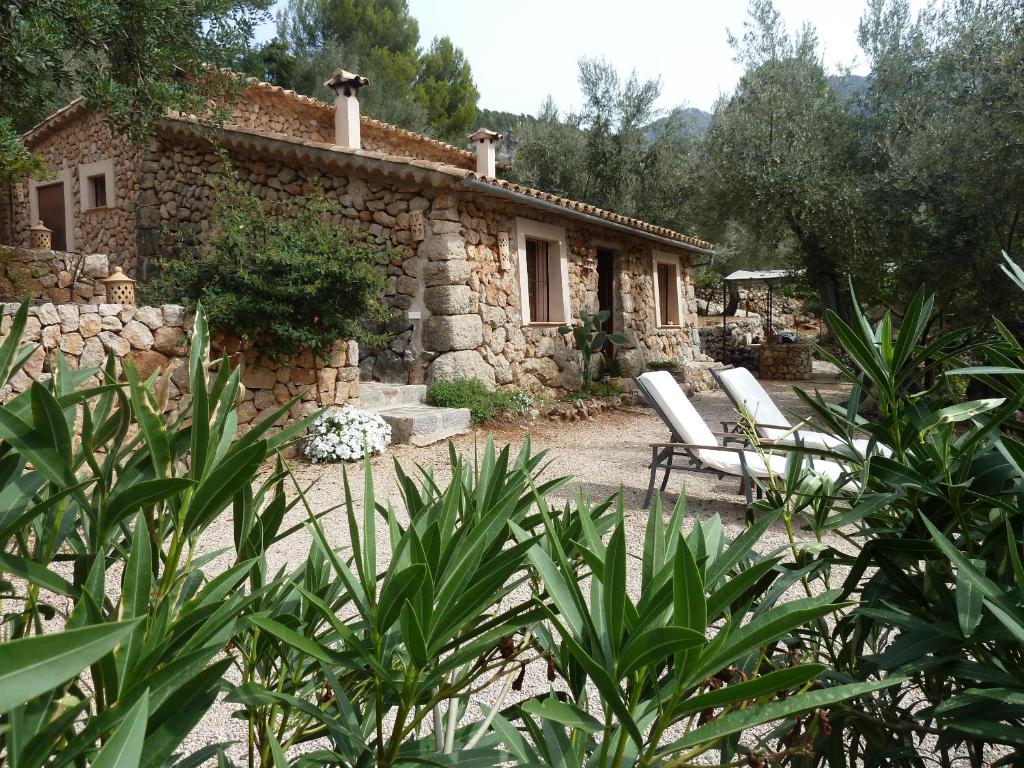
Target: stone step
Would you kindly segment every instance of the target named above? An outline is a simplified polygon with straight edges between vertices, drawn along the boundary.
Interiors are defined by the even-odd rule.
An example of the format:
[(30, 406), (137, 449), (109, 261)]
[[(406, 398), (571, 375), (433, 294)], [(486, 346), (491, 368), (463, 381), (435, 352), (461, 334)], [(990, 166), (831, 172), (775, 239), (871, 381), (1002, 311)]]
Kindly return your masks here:
[(392, 443), (425, 446), (469, 431), (471, 423), (470, 410), (465, 408), (442, 408), (418, 404), (373, 409), (392, 426)]
[(371, 410), (375, 411), (385, 408), (410, 405), (421, 405), (425, 403), (427, 389), (426, 385), (407, 385), (389, 384), (377, 382), (362, 382), (360, 386), (360, 407), (365, 410)]

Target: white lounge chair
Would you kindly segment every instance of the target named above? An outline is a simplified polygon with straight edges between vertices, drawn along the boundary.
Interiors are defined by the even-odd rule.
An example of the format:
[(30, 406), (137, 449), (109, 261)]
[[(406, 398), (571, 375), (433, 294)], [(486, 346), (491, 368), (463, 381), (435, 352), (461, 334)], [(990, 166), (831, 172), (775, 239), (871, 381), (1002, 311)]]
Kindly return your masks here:
[[(662, 491), (666, 488), (671, 470), (705, 471), (722, 477), (729, 475), (741, 478), (741, 486), (749, 505), (753, 498), (753, 479), (784, 475), (787, 468), (787, 456), (755, 452), (741, 446), (723, 445), (690, 402), (672, 375), (664, 370), (643, 373), (635, 379), (641, 392), (669, 428), (671, 435), (669, 442), (651, 444), (652, 454), (650, 481), (643, 507), (647, 509), (652, 498), (658, 469), (664, 469), (665, 473), (661, 486)], [(816, 472), (837, 483), (844, 474), (844, 469), (835, 462), (808, 457), (805, 461), (808, 471)], [(674, 463), (675, 458), (686, 459), (690, 464)], [(724, 435), (727, 440), (738, 440), (737, 435)]]
[[(794, 427), (777, 406), (761, 384), (748, 369), (740, 367), (711, 371), (733, 403), (741, 417), (751, 422), (759, 437), (774, 444), (792, 446), (800, 445), (808, 448), (832, 451), (851, 445), (846, 439), (823, 432)], [(862, 457), (874, 451), (886, 456), (891, 453), (886, 446), (863, 439), (853, 439), (852, 446)], [(728, 423), (723, 421), (723, 429), (728, 430)]]

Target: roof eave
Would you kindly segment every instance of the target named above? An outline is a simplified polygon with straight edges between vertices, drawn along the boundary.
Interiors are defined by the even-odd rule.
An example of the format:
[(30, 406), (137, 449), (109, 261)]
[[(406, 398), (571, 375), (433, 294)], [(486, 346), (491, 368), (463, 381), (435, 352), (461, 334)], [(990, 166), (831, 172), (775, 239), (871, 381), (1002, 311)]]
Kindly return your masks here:
[(473, 189), (507, 198), (526, 205), (550, 211), (565, 216), (622, 232), (629, 235), (700, 255), (713, 256), (718, 252), (713, 248), (705, 248), (680, 240), (669, 238), (634, 227), (580, 211), (473, 178), (465, 178), (461, 184)]

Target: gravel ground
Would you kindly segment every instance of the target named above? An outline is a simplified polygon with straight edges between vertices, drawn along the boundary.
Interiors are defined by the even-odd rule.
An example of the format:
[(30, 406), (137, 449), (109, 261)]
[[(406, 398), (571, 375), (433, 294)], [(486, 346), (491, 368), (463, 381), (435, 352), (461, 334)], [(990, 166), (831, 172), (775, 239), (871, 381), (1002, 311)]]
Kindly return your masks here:
[[(553, 495), (554, 499), (571, 499), (577, 488), (599, 500), (622, 488), (626, 515), (627, 546), (632, 553), (639, 554), (648, 513), (640, 508), (647, 488), (651, 442), (666, 440), (669, 432), (652, 410), (642, 406), (603, 414), (591, 421), (562, 424), (541, 421), (528, 427), (504, 424), (458, 437), (454, 442), (457, 451), (469, 457), (482, 450), (489, 436), (500, 446), (512, 443), (514, 451), (529, 432), (534, 451), (546, 450), (551, 461), (546, 477), (570, 475), (575, 481)], [(670, 511), (685, 486), (688, 521), (719, 515), (730, 536), (736, 536), (744, 529), (744, 501), (736, 478), (719, 479), (709, 473), (674, 473), (664, 496), (665, 508)], [(432, 471), (441, 486), (450, 479), (448, 443), (425, 447), (395, 446), (386, 456), (374, 458), (372, 466), (377, 501), (392, 504), (404, 517), (393, 465), (396, 459), (410, 475), (417, 465)], [(314, 510), (323, 510), (339, 504), (344, 498), (342, 468), (337, 465), (312, 465), (295, 461), (295, 475), (304, 486), (311, 486), (307, 496)], [(212, 743), (246, 739), (242, 721), (230, 718), (231, 706), (220, 705), (210, 712), (185, 744), (186, 752)], [(294, 568), (305, 559), (310, 541), (302, 531), (273, 546), (267, 556), (271, 573), (281, 567)], [(720, 420), (733, 417), (734, 411), (726, 395), (716, 390), (694, 400), (699, 411), (716, 432)], [(790, 382), (764, 382), (767, 390), (785, 412), (797, 414), (805, 411)], [(818, 389), (826, 399), (842, 400), (849, 389), (827, 371), (820, 371), (813, 382), (801, 384), (806, 389)], [(209, 551), (231, 545), (232, 530), (229, 516), (217, 522), (202, 539), (200, 550)], [(322, 518), (325, 531), (334, 546), (347, 547), (349, 538), (345, 515), (339, 511)], [(528, 665), (523, 697), (548, 690), (541, 664)], [(769, 530), (760, 543), (765, 553), (788, 544), (783, 527)], [(384, 568), (389, 557), (387, 531), (378, 519), (377, 538), (379, 567)], [(352, 465), (348, 470), (357, 507), (362, 497), (362, 465)], [(640, 580), (638, 560), (631, 560), (635, 571), (629, 574), (628, 588), (636, 600)], [(306, 513), (295, 509), (284, 525), (302, 522)], [(477, 718), (480, 710), (471, 706), (466, 721)], [(238, 759), (243, 758), (241, 744), (230, 752)], [(478, 702), (486, 706), (491, 697), (484, 693)]]

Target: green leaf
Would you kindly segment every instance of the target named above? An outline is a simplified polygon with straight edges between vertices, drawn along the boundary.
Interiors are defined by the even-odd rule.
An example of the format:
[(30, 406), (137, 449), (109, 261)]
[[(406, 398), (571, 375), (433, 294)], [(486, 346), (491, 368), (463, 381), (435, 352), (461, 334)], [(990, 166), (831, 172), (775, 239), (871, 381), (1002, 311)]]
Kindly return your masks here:
[(675, 626), (649, 628), (631, 638), (623, 648), (618, 664), (618, 672), (621, 677), (627, 677), (639, 669), (652, 664), (667, 662), (674, 654), (703, 645), (707, 642), (705, 635), (690, 628)]
[[(17, 364), (22, 339), (27, 320), (30, 303), (26, 301), (20, 305), (12, 320), (11, 328), (0, 347), (0, 386), (6, 385), (12, 376), (21, 366)], [(27, 350), (30, 354), (37, 345), (27, 345)], [(28, 355), (25, 355), (21, 362), (27, 359)]]
[(568, 727), (590, 733), (596, 733), (602, 730), (601, 722), (572, 703), (562, 702), (552, 694), (543, 699), (530, 699), (520, 704), (520, 709), (525, 712)]
[(6, 572), (14, 574), (31, 583), (58, 594), (75, 598), (79, 596), (78, 588), (50, 569), (32, 560), (25, 558), (0, 552), (0, 572)]
[(626, 592), (626, 553), (624, 527), (621, 517), (610, 539), (605, 553), (602, 589), (604, 619), (608, 632), (610, 647), (613, 655), (617, 654), (623, 635), (624, 629), (627, 597)]
[(755, 678), (723, 687), (685, 700), (671, 713), (673, 720), (710, 708), (718, 708), (756, 699), (779, 692), (792, 690), (814, 679), (827, 669), (827, 665), (817, 664), (804, 664), (773, 671)]
[(210, 472), (195, 489), (190, 507), (186, 515), (186, 529), (191, 530), (207, 523), (228, 504), (240, 487), (249, 484), (256, 470), (266, 456), (266, 446), (262, 443), (258, 443), (233, 454), (212, 468)]
[(658, 755), (667, 756), (684, 749), (702, 744), (709, 744), (765, 723), (777, 721), (808, 710), (824, 707), (852, 699), (904, 682), (906, 678), (891, 677), (882, 681), (848, 684), (801, 693), (782, 700), (756, 704), (750, 707), (728, 713), (690, 732), (680, 739), (660, 749)]
[(138, 766), (144, 744), (148, 713), (148, 691), (146, 691), (124, 717), (117, 729), (100, 751), (93, 762), (91, 768), (134, 768)]
[(105, 529), (112, 528), (128, 515), (136, 510), (159, 502), (183, 491), (194, 484), (192, 480), (185, 478), (160, 478), (134, 482), (124, 487), (118, 486), (110, 496), (106, 508), (104, 518)]
[(249, 618), (252, 623), (302, 653), (323, 662), (334, 663), (335, 659), (321, 646), (314, 640), (296, 632), (280, 623), (265, 616), (256, 615)]
[[(958, 568), (956, 580), (956, 600), (958, 621), (964, 637), (970, 637), (977, 628), (981, 620), (984, 597), (977, 588), (975, 583), (964, 570)], [(980, 570), (984, 569), (986, 563), (982, 560), (971, 559), (971, 563)]]
[(155, 474), (160, 478), (167, 476), (171, 461), (170, 441), (163, 418), (157, 413), (151, 402), (149, 393), (140, 379), (137, 368), (132, 361), (126, 358), (123, 367), (129, 383), (129, 395), (133, 414), (143, 436), (152, 458)]
[(988, 578), (934, 526), (926, 516), (921, 515), (922, 520), (929, 531), (934, 542), (942, 552), (956, 567), (959, 581), (960, 573), (963, 572), (964, 578), (973, 582), (973, 586), (986, 600), (997, 619), (1018, 636), (1024, 637), (1024, 618), (1017, 607), (1000, 587)]
[(378, 629), (382, 634), (388, 630), (399, 616), (403, 603), (419, 590), (428, 575), (426, 566), (421, 563), (415, 563), (397, 572), (390, 572), (382, 587), (379, 600), (378, 621)]
[(138, 621), (135, 620), (87, 627), (9, 641), (0, 645), (0, 714), (6, 713), (27, 701), (64, 683), (111, 652), (118, 644), (127, 637)]

